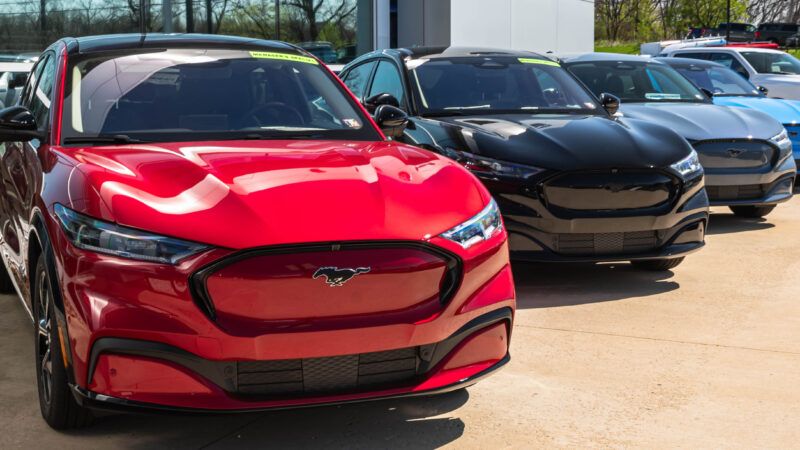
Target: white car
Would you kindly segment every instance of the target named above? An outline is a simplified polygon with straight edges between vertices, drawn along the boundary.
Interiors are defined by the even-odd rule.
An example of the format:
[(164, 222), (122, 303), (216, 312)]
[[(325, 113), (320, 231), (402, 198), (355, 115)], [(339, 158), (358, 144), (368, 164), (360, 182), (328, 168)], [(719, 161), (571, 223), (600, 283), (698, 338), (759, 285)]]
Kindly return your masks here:
[(768, 97), (800, 100), (800, 60), (789, 54), (778, 50), (741, 47), (708, 47), (704, 48), (690, 48), (667, 50), (659, 56), (690, 58), (713, 61), (727, 66), (746, 78), (752, 83), (768, 89)]
[(22, 88), (33, 65), (33, 62), (0, 62), (0, 108), (3, 108), (15, 105)]

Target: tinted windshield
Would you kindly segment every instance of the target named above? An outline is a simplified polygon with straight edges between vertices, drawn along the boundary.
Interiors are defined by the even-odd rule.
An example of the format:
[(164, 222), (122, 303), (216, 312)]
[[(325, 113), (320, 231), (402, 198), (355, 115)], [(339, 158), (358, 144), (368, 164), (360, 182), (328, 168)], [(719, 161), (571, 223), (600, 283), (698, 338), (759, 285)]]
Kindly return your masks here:
[(669, 66), (644, 62), (637, 62), (594, 61), (592, 62), (577, 62), (569, 65), (568, 69), (588, 86), (590, 90), (598, 96), (602, 93), (609, 93), (621, 98), (625, 102), (653, 102), (658, 101), (681, 102), (701, 102), (706, 101), (706, 96), (690, 82)]
[(719, 96), (761, 96), (760, 92), (749, 82), (732, 70), (725, 68), (716, 68), (682, 67), (677, 69), (679, 72), (698, 86), (708, 90)]
[(83, 58), (71, 62), (68, 75), (63, 117), (63, 137), (65, 143), (98, 136), (121, 135), (144, 141), (179, 141), (221, 139), (290, 137), (295, 138), (374, 140), (379, 138), (335, 80), (311, 57), (262, 51), (174, 49), (134, 54)]
[(504, 56), (494, 57), (457, 57), (445, 59), (413, 60), (407, 62), (414, 91), (422, 115), (508, 113), (554, 113), (569, 112), (600, 113), (601, 109), (593, 97), (556, 63), (548, 60)]
[(800, 74), (800, 60), (788, 54), (784, 53), (750, 52), (741, 52), (742, 56), (749, 62), (758, 73), (777, 74)]

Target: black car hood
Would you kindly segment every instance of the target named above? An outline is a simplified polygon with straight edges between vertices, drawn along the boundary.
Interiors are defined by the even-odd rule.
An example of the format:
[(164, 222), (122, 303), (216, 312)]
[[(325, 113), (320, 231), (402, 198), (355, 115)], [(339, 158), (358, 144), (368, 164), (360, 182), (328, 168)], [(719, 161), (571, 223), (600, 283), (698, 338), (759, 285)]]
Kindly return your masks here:
[(434, 119), (447, 130), (447, 142), (440, 145), (500, 160), (555, 170), (573, 170), (607, 168), (664, 168), (686, 157), (691, 151), (689, 144), (680, 136), (666, 128), (636, 120), (614, 120), (606, 116), (592, 115), (557, 115), (501, 114), (491, 115), (438, 118)]
[(726, 107), (707, 103), (623, 103), (620, 110), (625, 117), (647, 121), (664, 125), (676, 131), (690, 141), (698, 141), (714, 139), (757, 139), (768, 140), (781, 132), (783, 128), (781, 124), (766, 114), (757, 111)]

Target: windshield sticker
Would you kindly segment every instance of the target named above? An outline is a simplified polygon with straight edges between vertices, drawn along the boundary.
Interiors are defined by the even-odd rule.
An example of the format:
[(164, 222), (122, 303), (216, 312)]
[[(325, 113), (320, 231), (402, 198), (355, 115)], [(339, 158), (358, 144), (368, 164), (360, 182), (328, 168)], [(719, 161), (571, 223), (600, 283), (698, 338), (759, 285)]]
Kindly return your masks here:
[(271, 52), (255, 51), (249, 51), (250, 55), (254, 58), (265, 59), (273, 59), (296, 62), (300, 62), (310, 64), (317, 65), (318, 63), (316, 59), (311, 57), (304, 56), (284, 53)]
[(651, 100), (681, 100), (681, 94), (657, 93), (646, 93), (644, 98)]
[(356, 119), (349, 118), (345, 118), (342, 122), (347, 126), (352, 129), (357, 129), (361, 127), (361, 123)]
[(525, 64), (537, 64), (550, 66), (557, 67), (561, 67), (559, 63), (550, 60), (531, 58), (518, 58), (518, 62)]

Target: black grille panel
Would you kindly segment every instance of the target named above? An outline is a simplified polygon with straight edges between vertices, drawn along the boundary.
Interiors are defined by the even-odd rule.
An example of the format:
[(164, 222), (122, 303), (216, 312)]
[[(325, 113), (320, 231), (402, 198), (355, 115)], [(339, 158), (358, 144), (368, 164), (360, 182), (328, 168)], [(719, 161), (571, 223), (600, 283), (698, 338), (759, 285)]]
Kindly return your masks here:
[(769, 165), (774, 159), (776, 150), (773, 146), (765, 142), (755, 141), (706, 141), (694, 144), (701, 164), (706, 169), (751, 169), (760, 168)]
[(767, 185), (755, 184), (753, 185), (727, 186), (706, 186), (706, 190), (710, 201), (731, 200), (744, 200), (757, 199), (765, 196)]
[(378, 385), (400, 385), (413, 380), (418, 374), (419, 364), (418, 347), (362, 354), (329, 357), (271, 361), (250, 361), (237, 363), (237, 384), (239, 393), (252, 395), (309, 394), (325, 394), (354, 391), (360, 388), (371, 387)]
[(600, 255), (640, 253), (650, 251), (659, 247), (660, 243), (657, 231), (641, 231), (635, 232), (591, 233), (580, 233), (560, 234), (556, 235), (555, 252), (571, 255)]

